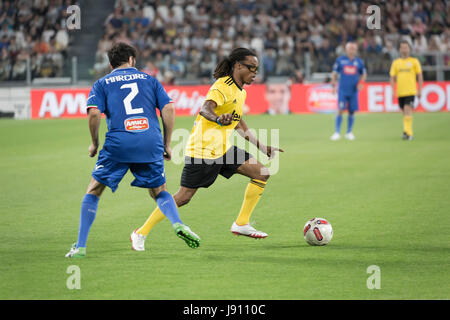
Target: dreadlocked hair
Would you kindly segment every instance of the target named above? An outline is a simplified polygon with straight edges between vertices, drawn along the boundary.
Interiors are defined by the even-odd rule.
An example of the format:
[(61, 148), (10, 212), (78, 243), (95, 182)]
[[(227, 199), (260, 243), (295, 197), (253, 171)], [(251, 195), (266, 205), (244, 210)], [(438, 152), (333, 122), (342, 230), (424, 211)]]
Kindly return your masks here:
[(244, 48), (234, 48), (228, 56), (221, 60), (217, 65), (214, 71), (213, 75), (215, 79), (218, 79), (225, 76), (231, 76), (235, 62), (246, 60), (244, 59), (248, 56), (256, 56), (256, 53), (248, 49)]

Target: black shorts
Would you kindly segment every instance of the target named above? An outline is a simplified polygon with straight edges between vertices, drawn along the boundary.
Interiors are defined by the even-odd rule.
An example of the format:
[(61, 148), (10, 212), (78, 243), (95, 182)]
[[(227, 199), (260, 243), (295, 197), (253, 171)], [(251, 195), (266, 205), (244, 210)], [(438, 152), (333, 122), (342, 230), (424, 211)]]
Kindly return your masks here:
[(185, 165), (182, 172), (180, 185), (184, 187), (197, 189), (201, 187), (206, 188), (213, 184), (219, 174), (228, 179), (233, 175), (242, 164), (252, 157), (248, 152), (233, 146), (221, 157), (217, 159), (204, 159), (185, 157)]
[(399, 103), (399, 107), (403, 110), (405, 105), (409, 105), (413, 107), (415, 96), (406, 96), (402, 97), (399, 97), (398, 99)]

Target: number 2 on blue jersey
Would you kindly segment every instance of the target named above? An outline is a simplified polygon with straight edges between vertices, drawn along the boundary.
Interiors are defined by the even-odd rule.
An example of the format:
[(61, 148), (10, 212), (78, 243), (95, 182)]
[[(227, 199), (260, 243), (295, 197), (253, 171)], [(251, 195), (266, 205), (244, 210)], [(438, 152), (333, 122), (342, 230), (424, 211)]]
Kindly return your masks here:
[(131, 102), (139, 92), (139, 90), (136, 82), (132, 82), (134, 83), (125, 84), (120, 87), (120, 89), (131, 89), (131, 91), (123, 100), (124, 105), (127, 116), (128, 115), (143, 113), (144, 112), (143, 108), (139, 108), (133, 109)]

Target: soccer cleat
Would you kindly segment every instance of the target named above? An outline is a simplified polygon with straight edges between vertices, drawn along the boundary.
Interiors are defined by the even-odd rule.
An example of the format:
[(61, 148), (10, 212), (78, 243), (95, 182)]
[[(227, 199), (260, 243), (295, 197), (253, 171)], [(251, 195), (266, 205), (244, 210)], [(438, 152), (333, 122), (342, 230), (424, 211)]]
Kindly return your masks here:
[(406, 132), (403, 132), (403, 134), (402, 139), (405, 140), (413, 140), (413, 136), (409, 136)]
[(333, 141), (335, 141), (340, 139), (341, 137), (339, 133), (337, 132), (336, 132), (329, 138)]
[(346, 134), (345, 137), (347, 140), (355, 140), (355, 137), (352, 132), (350, 132)]
[(265, 238), (268, 236), (265, 232), (259, 231), (254, 228), (249, 224), (244, 225), (240, 226), (234, 222), (231, 228), (231, 232), (236, 235), (240, 235), (247, 236), (253, 238), (259, 239), (260, 238)]
[(85, 246), (84, 248), (82, 247), (76, 248), (76, 243), (74, 243), (71, 248), (69, 252), (64, 256), (67, 258), (82, 258), (86, 257), (86, 250)]
[(145, 251), (145, 244), (146, 236), (143, 235), (136, 232), (139, 229), (135, 229), (130, 236), (130, 240), (132, 244), (132, 250), (139, 251)]
[(196, 234), (187, 226), (183, 224), (179, 223), (175, 223), (173, 226), (175, 232), (177, 236), (185, 241), (188, 246), (192, 248), (196, 248), (199, 247), (201, 238)]

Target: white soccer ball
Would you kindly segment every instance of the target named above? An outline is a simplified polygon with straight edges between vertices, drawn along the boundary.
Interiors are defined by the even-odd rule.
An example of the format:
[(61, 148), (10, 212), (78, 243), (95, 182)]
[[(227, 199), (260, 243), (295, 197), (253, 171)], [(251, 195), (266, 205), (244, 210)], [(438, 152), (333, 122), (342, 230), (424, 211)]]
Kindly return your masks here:
[(331, 240), (333, 235), (333, 230), (331, 225), (326, 219), (320, 218), (313, 218), (306, 223), (303, 230), (304, 236), (305, 241), (310, 245), (315, 246), (320, 246), (328, 244)]

